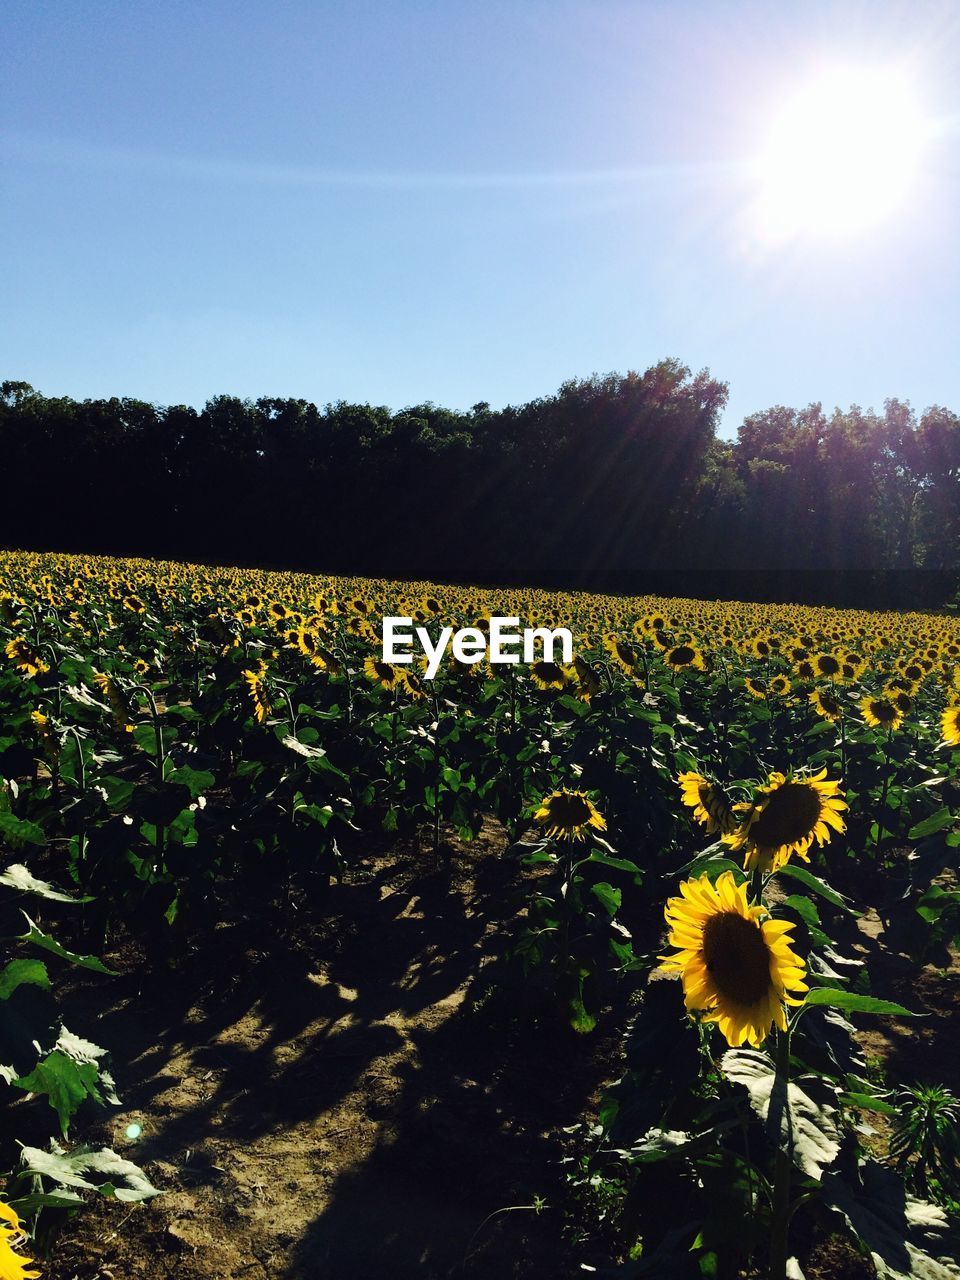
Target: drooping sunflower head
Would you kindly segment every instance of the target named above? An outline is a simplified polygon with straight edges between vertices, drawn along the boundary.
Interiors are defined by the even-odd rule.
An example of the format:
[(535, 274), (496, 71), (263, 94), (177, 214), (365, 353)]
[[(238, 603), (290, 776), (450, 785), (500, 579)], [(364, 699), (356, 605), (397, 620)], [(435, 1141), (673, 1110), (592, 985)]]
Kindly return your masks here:
[(604, 647), (616, 664), (629, 675), (637, 662), (637, 653), (633, 647), (619, 638), (615, 633), (608, 633), (604, 638), (603, 643)]
[(266, 663), (262, 660), (256, 669), (242, 670), (242, 677), (247, 686), (249, 695), (253, 705), (254, 717), (259, 724), (264, 724), (272, 709), (268, 699), (264, 677), (267, 669)]
[(776, 772), (760, 787), (752, 805), (746, 809), (743, 822), (737, 829), (722, 838), (735, 850), (744, 853), (745, 870), (775, 871), (787, 863), (794, 854), (808, 862), (812, 842), (822, 845), (831, 839), (831, 830), (843, 832), (846, 826), (840, 812), (848, 807), (839, 794), (840, 782), (827, 780), (825, 767), (818, 774), (806, 777)]
[(402, 672), (400, 668), (375, 656), (370, 656), (364, 660), (364, 672), (368, 679), (385, 689), (392, 690), (402, 678)]
[(535, 661), (530, 666), (530, 678), (541, 690), (561, 691), (569, 681), (569, 675), (561, 665), (544, 659)]
[(535, 820), (544, 824), (547, 837), (563, 837), (583, 840), (588, 826), (602, 831), (606, 829), (606, 822), (585, 793), (562, 788), (544, 798), (535, 815)]
[(768, 686), (766, 681), (760, 678), (752, 677), (747, 677), (744, 682), (747, 690), (753, 697), (762, 700), (766, 699), (768, 691)]
[(960, 746), (960, 703), (955, 703), (946, 707), (941, 718), (941, 726), (944, 743), (953, 746)]
[(770, 693), (782, 698), (786, 697), (790, 694), (792, 687), (790, 679), (784, 675), (780, 674), (772, 677), (768, 683), (768, 689)]
[(693, 809), (693, 818), (710, 833), (720, 832), (725, 834), (733, 831), (737, 824), (737, 818), (725, 793), (719, 785), (695, 771), (682, 773), (678, 776), (683, 804)]
[(729, 1044), (734, 1047), (747, 1043), (759, 1048), (773, 1026), (786, 1030), (785, 1006), (802, 1004), (796, 993), (807, 992), (805, 964), (790, 948), (791, 923), (771, 919), (763, 906), (749, 904), (746, 884), (737, 885), (732, 871), (725, 871), (713, 885), (707, 875), (681, 883), (680, 896), (669, 899), (665, 911), (669, 944), (678, 951), (662, 958), (662, 970), (681, 974), (686, 1008), (699, 1013), (703, 1021), (716, 1023)]

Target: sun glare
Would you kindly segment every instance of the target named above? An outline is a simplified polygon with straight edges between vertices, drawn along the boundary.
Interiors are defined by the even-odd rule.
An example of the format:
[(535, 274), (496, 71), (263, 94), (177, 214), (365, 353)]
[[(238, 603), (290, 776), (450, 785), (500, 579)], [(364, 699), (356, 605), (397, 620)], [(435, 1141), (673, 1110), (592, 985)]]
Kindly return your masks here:
[(891, 70), (845, 68), (826, 71), (793, 96), (772, 119), (756, 167), (759, 188), (755, 208), (758, 232), (774, 242), (804, 235), (847, 236), (875, 226), (909, 204), (930, 129), (909, 82), (901, 73)]

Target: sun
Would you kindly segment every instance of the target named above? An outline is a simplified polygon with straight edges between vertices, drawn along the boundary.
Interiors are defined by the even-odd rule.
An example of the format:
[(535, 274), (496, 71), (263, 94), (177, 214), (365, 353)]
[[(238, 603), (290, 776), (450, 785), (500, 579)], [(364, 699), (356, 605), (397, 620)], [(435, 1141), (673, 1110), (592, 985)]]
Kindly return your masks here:
[(907, 75), (896, 69), (838, 67), (823, 71), (786, 101), (771, 119), (755, 168), (758, 189), (755, 205), (756, 228), (761, 235), (775, 242), (807, 235), (848, 237), (880, 224), (909, 205), (916, 184), (921, 160), (931, 129)]

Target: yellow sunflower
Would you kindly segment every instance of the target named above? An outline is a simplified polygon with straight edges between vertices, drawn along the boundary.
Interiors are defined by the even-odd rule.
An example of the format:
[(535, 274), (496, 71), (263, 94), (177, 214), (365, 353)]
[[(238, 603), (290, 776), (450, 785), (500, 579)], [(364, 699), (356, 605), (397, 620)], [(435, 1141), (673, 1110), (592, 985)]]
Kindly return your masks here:
[(832, 722), (838, 720), (842, 715), (842, 706), (838, 699), (832, 692), (824, 690), (815, 690), (809, 694), (809, 701), (819, 716)]
[(899, 728), (903, 720), (903, 714), (899, 707), (892, 701), (884, 697), (873, 697), (868, 695), (861, 700), (860, 705), (864, 719), (870, 727), (894, 730)]
[(720, 786), (696, 772), (691, 771), (679, 774), (678, 779), (681, 789), (681, 802), (694, 810), (693, 816), (696, 821), (705, 827), (708, 833), (729, 833), (737, 826), (737, 819), (725, 794)]
[(825, 767), (817, 775), (805, 777), (773, 772), (765, 785), (761, 786), (752, 805), (738, 806), (745, 816), (740, 827), (721, 838), (734, 850), (745, 854), (744, 870), (776, 871), (788, 862), (794, 853), (807, 862), (809, 850), (815, 839), (819, 846), (830, 841), (832, 829), (843, 833), (846, 824), (840, 814), (848, 806), (839, 794), (840, 782), (827, 780)]
[(805, 963), (789, 948), (792, 923), (771, 919), (763, 906), (749, 904), (746, 884), (736, 885), (732, 871), (725, 871), (712, 885), (707, 875), (686, 881), (680, 885), (680, 896), (669, 899), (665, 911), (669, 945), (678, 949), (673, 955), (662, 957), (661, 970), (681, 974), (686, 1009), (699, 1012), (703, 1021), (716, 1023), (729, 1044), (734, 1047), (747, 1043), (759, 1048), (773, 1026), (786, 1030), (785, 1006), (803, 1003), (793, 993), (807, 992)]
[(702, 669), (704, 662), (703, 658), (699, 651), (691, 643), (682, 643), (665, 651), (664, 660), (667, 665), (676, 670), (692, 666), (698, 669)]
[(530, 666), (530, 677), (540, 690), (549, 690), (560, 691), (566, 686), (569, 680), (569, 676), (562, 666), (551, 661), (543, 660), (536, 660)]
[(588, 826), (602, 831), (606, 829), (606, 822), (585, 793), (563, 788), (545, 797), (535, 815), (535, 820), (545, 825), (547, 837), (566, 837), (583, 840), (585, 831)]
[(747, 677), (744, 682), (747, 691), (754, 697), (761, 700), (767, 699), (767, 682), (759, 678)]
[(941, 718), (941, 726), (944, 743), (953, 746), (960, 746), (960, 702), (946, 707)]
[(36, 653), (24, 637), (16, 637), (7, 643), (5, 650), (6, 656), (12, 660), (17, 668), (22, 671), (30, 677), (47, 673), (50, 668)]
[(267, 668), (266, 663), (261, 661), (257, 670), (243, 670), (242, 676), (248, 687), (249, 694), (253, 704), (255, 720), (262, 725), (270, 713), (271, 707), (267, 698), (264, 677)]
[(37, 1280), (41, 1273), (37, 1270), (26, 1269), (33, 1260), (24, 1256), (19, 1252), (26, 1240), (18, 1215), (9, 1205), (0, 1200), (0, 1280)]
[(402, 678), (401, 669), (374, 656), (370, 656), (364, 660), (364, 673), (370, 680), (388, 690), (392, 690)]

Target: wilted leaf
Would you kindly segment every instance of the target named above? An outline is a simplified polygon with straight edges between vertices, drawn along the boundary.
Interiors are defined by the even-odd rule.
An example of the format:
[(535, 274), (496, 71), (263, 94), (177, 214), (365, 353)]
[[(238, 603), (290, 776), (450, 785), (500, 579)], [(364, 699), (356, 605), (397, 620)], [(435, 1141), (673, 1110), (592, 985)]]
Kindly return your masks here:
[(794, 1082), (787, 1083), (776, 1071), (770, 1058), (764, 1053), (742, 1049), (730, 1049), (721, 1060), (721, 1069), (728, 1079), (746, 1087), (751, 1105), (766, 1127), (769, 1139), (781, 1147), (792, 1133), (793, 1160), (811, 1178), (819, 1179), (824, 1168), (831, 1164), (839, 1152), (839, 1135), (835, 1121), (836, 1111), (835, 1107), (818, 1105)]

